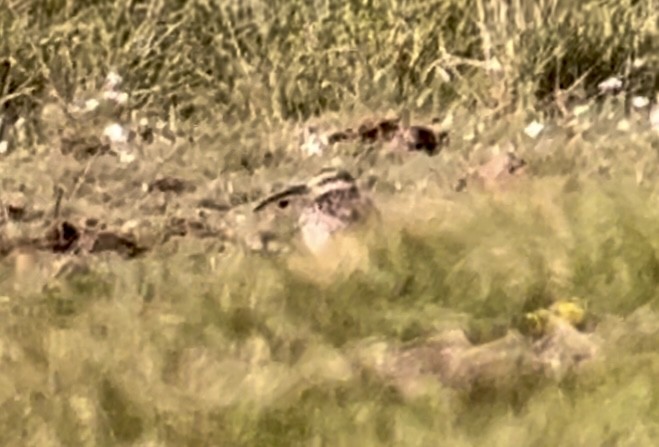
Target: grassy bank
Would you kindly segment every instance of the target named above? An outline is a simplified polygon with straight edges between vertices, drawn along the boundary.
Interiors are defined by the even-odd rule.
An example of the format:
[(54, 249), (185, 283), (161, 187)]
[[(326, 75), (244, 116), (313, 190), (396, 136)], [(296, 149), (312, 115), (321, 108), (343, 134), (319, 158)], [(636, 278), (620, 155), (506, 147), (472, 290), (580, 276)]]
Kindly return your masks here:
[[(9, 132), (14, 150), (0, 160), (3, 202), (19, 192), (33, 209), (51, 212), (57, 187), (66, 191), (60, 214), (65, 218), (93, 217), (120, 227), (142, 216), (156, 234), (171, 218), (195, 214), (199, 200), (210, 197), (241, 209), (279, 183), (301, 178), (335, 162), (376, 181), (371, 191), (382, 213), (383, 226), (337, 240), (334, 257), (320, 261), (301, 251), (274, 257), (245, 252), (222, 238), (174, 237), (132, 260), (110, 252), (91, 256), (12, 252), (0, 259), (0, 443), (4, 445), (268, 446), (493, 445), (654, 445), (658, 435), (659, 397), (653, 384), (658, 371), (659, 206), (657, 192), (659, 139), (648, 123), (647, 110), (630, 107), (631, 96), (653, 97), (658, 88), (657, 7), (653, 1), (585, 2), (409, 1), (223, 2), (183, 1), (12, 2), (0, 14), (0, 59), (8, 60), (9, 78), (1, 94), (5, 117), (23, 117), (22, 134)], [(457, 389), (426, 379), (407, 395), (357, 359), (377, 346), (411, 342), (447, 329), (461, 328), (475, 345), (495, 340), (517, 325), (521, 316), (560, 299), (574, 299), (589, 312), (601, 350), (589, 367), (557, 380), (511, 380), (506, 386)], [(130, 97), (124, 119), (132, 113), (166, 119), (182, 136), (170, 147), (158, 142), (128, 167), (104, 155), (82, 162), (60, 154), (57, 129), (84, 129), (96, 124), (40, 113), (48, 102), (68, 102), (101, 84), (112, 69), (121, 74)], [(398, 113), (406, 109), (420, 121), (438, 117), (449, 127), (451, 142), (437, 157), (413, 154), (400, 161), (360, 155), (361, 145), (351, 145), (316, 158), (302, 159), (296, 150), (296, 124), (311, 118), (349, 128), (362, 116)], [(504, 191), (454, 191), (451, 187), (464, 171), (509, 145), (528, 161), (528, 175)], [(142, 186), (162, 174), (186, 178), (198, 187), (193, 193), (146, 195)], [(0, 241), (41, 228), (37, 224), (3, 221)], [(623, 80), (624, 92), (614, 97), (600, 94), (597, 85), (613, 75)], [(546, 125), (536, 138), (524, 132), (533, 118)], [(61, 260), (75, 258), (71, 273), (54, 275)]]

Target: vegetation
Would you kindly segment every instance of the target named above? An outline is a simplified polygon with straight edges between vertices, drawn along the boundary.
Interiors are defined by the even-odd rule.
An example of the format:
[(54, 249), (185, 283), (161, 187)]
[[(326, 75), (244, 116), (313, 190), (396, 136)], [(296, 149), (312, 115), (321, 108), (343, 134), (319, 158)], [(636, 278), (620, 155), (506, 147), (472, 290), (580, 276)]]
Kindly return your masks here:
[[(635, 95), (653, 100), (659, 88), (659, 10), (655, 0), (585, 1), (546, 0), (286, 1), (8, 0), (0, 11), (0, 69), (3, 133), (13, 147), (0, 161), (0, 255), (0, 442), (5, 445), (250, 446), (337, 445), (653, 445), (659, 434), (659, 396), (653, 384), (659, 368), (655, 347), (659, 336), (659, 212), (657, 192), (659, 137), (646, 118), (649, 107), (632, 107)], [(526, 314), (561, 299), (575, 299), (587, 310), (601, 351), (588, 367), (558, 379), (510, 380), (510, 386), (454, 388), (432, 379), (409, 395), (357, 360), (375, 342), (390, 346), (413, 342), (448, 328), (461, 328), (475, 345), (499, 339)], [(224, 236), (235, 229), (228, 217), (282, 184), (297, 181), (329, 164), (339, 164), (373, 183), (371, 191), (384, 219), (379, 229), (338, 240), (333, 257), (318, 260), (300, 250), (275, 256), (248, 252)], [(354, 128), (363, 116), (397, 115), (407, 111), (419, 123), (436, 117), (450, 133), (450, 144), (433, 158), (419, 152), (395, 161), (352, 143), (306, 158), (298, 150), (297, 127), (308, 121)], [(54, 209), (64, 219), (95, 219), (113, 228), (134, 228), (149, 251), (130, 260), (114, 252), (75, 255), (45, 251), (22, 253), (11, 241), (43, 234)], [(108, 116), (127, 124), (144, 118), (166, 122), (178, 139), (142, 147), (137, 162), (126, 164), (102, 154), (80, 160), (64, 152), (67, 135), (95, 132)], [(454, 192), (453, 184), (465, 171), (510, 146), (528, 162), (528, 175), (503, 190)], [(129, 99), (126, 108), (87, 120), (53, 112), (52, 104), (69, 104), (99, 88), (109, 72), (121, 73)], [(193, 217), (204, 199), (226, 206), (208, 218), (219, 230), (210, 237), (180, 237), (170, 227)], [(152, 191), (153, 180), (162, 176), (181, 177), (195, 185), (185, 193)], [(623, 81), (620, 94), (603, 94), (598, 85), (613, 76)], [(537, 137), (524, 131), (534, 119), (545, 126)], [(14, 205), (15, 193), (28, 204)]]

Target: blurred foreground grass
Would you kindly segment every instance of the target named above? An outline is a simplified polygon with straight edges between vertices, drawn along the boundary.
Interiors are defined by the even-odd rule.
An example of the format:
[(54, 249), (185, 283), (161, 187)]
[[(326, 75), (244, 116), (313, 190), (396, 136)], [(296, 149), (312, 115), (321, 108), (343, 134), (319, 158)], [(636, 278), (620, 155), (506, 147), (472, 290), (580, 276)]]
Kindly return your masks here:
[[(17, 273), (10, 257), (0, 262), (0, 444), (5, 445), (273, 446), (480, 445), (654, 445), (659, 437), (659, 396), (653, 382), (659, 371), (659, 316), (657, 307), (659, 272), (658, 140), (639, 111), (625, 116), (625, 99), (590, 99), (588, 112), (573, 119), (557, 117), (560, 108), (593, 95), (599, 82), (613, 75), (623, 77), (626, 93), (651, 96), (657, 88), (657, 5), (654, 1), (514, 2), (492, 1), (324, 2), (123, 1), (10, 1), (1, 12), (0, 57), (11, 59), (11, 79), (1, 96), (6, 115), (17, 114), (31, 122), (29, 143), (2, 161), (4, 190), (23, 183), (35, 201), (49, 202), (48, 191), (70, 171), (41, 155), (52, 151), (37, 113), (49, 93), (69, 101), (84, 85), (99, 83), (112, 68), (127, 78), (132, 109), (169, 117), (196, 136), (163, 171), (208, 182), (231, 175), (246, 183), (304, 173), (333, 159), (331, 155), (312, 162), (298, 160), (287, 148), (296, 141), (289, 120), (329, 116), (346, 125), (361, 112), (411, 109), (420, 116), (454, 114), (451, 146), (432, 159), (417, 154), (401, 164), (374, 163), (366, 169), (380, 178), (375, 194), (384, 216), (384, 231), (338, 240), (335, 259), (320, 261), (295, 253), (281, 257), (259, 256), (197, 240), (179, 239), (129, 262), (111, 254), (96, 257), (89, 271), (53, 281), (37, 267)], [(462, 327), (476, 344), (499, 338), (517, 317), (559, 299), (576, 297), (598, 320), (598, 334), (605, 339), (602, 362), (559, 382), (516, 382), (509, 389), (452, 389), (431, 381), (418, 394), (408, 397), (355, 361), (354, 354), (372, 341), (407, 342), (446, 328)], [(448, 187), (457, 168), (474, 162), (489, 147), (512, 143), (529, 162), (530, 176), (505, 193), (451, 192)], [(533, 118), (546, 119), (546, 130), (536, 139), (524, 135), (524, 126)], [(80, 208), (104, 186), (102, 176), (96, 186), (80, 186)], [(134, 209), (104, 209), (106, 218), (128, 219)], [(129, 203), (138, 193), (127, 179), (118, 198)], [(155, 169), (146, 158), (135, 175), (150, 175)], [(128, 169), (116, 171), (118, 180), (130, 178)]]
[[(656, 195), (622, 180), (584, 180), (570, 186), (564, 177), (537, 178), (503, 197), (463, 196), (454, 200), (408, 200), (385, 208), (387, 233), (361, 243), (345, 239), (339, 266), (296, 255), (268, 259), (231, 250), (222, 253), (188, 240), (128, 262), (112, 255), (99, 257), (90, 272), (36, 287), (13, 275), (11, 264), (2, 263), (2, 303), (2, 444), (9, 445), (304, 445), (317, 443), (336, 445), (507, 445), (514, 440), (524, 445), (599, 445), (606, 442), (651, 445), (656, 436), (657, 396), (653, 383), (659, 363), (655, 350), (659, 331), (656, 285), (659, 273)], [(490, 389), (453, 390), (432, 382), (418, 395), (406, 397), (353, 361), (353, 353), (372, 341), (407, 341), (446, 328), (463, 327), (476, 343), (498, 338), (515, 318), (560, 298), (577, 296), (599, 320), (599, 331), (606, 340), (603, 360), (585, 372), (557, 383), (520, 383), (504, 392)]]

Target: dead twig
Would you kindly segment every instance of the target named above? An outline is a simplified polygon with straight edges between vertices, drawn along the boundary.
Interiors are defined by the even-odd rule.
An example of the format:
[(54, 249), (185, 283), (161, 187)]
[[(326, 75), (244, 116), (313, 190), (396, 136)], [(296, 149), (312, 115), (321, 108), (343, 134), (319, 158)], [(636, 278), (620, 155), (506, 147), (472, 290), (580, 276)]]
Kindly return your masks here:
[(79, 190), (94, 162), (98, 157), (102, 151), (99, 151), (93, 155), (89, 160), (85, 166), (83, 170), (76, 180), (75, 184), (68, 196), (66, 200), (71, 200)]
[(55, 221), (59, 219), (61, 207), (62, 200), (64, 195), (64, 190), (65, 189), (58, 185), (55, 188), (55, 202), (53, 210), (53, 218)]

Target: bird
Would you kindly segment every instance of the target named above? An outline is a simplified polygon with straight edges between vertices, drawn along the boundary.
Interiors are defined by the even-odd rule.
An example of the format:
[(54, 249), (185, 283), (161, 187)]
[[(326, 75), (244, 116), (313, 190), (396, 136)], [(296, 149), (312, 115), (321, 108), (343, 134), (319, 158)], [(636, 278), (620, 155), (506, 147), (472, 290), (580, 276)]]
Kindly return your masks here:
[(389, 147), (395, 151), (400, 151), (413, 152), (417, 151), (426, 153), (428, 155), (434, 155), (438, 153), (442, 146), (446, 145), (449, 140), (447, 131), (436, 132), (429, 127), (418, 125), (411, 125), (409, 115), (405, 112), (401, 118), (381, 120), (375, 124), (369, 123), (362, 124), (358, 129), (358, 133), (362, 142), (367, 143), (372, 143), (378, 140), (381, 140), (389, 144)]
[(448, 142), (448, 132), (442, 132), (436, 133), (431, 129), (424, 126), (413, 125), (401, 128), (396, 134), (393, 141), (395, 149), (401, 149), (409, 152), (413, 152), (417, 151), (424, 152), (428, 155), (434, 155), (438, 153), (440, 148)]
[[(323, 168), (307, 182), (293, 185), (262, 200), (253, 210), (257, 214), (268, 213), (276, 217), (270, 220), (276, 225), (277, 217), (284, 215), (292, 220), (294, 230), (299, 231), (302, 241), (311, 252), (316, 254), (320, 253), (336, 233), (355, 226), (367, 219), (377, 211), (373, 202), (370, 198), (364, 195), (358, 186), (355, 178), (347, 170), (332, 168)], [(268, 238), (272, 237), (272, 233), (268, 231)]]

